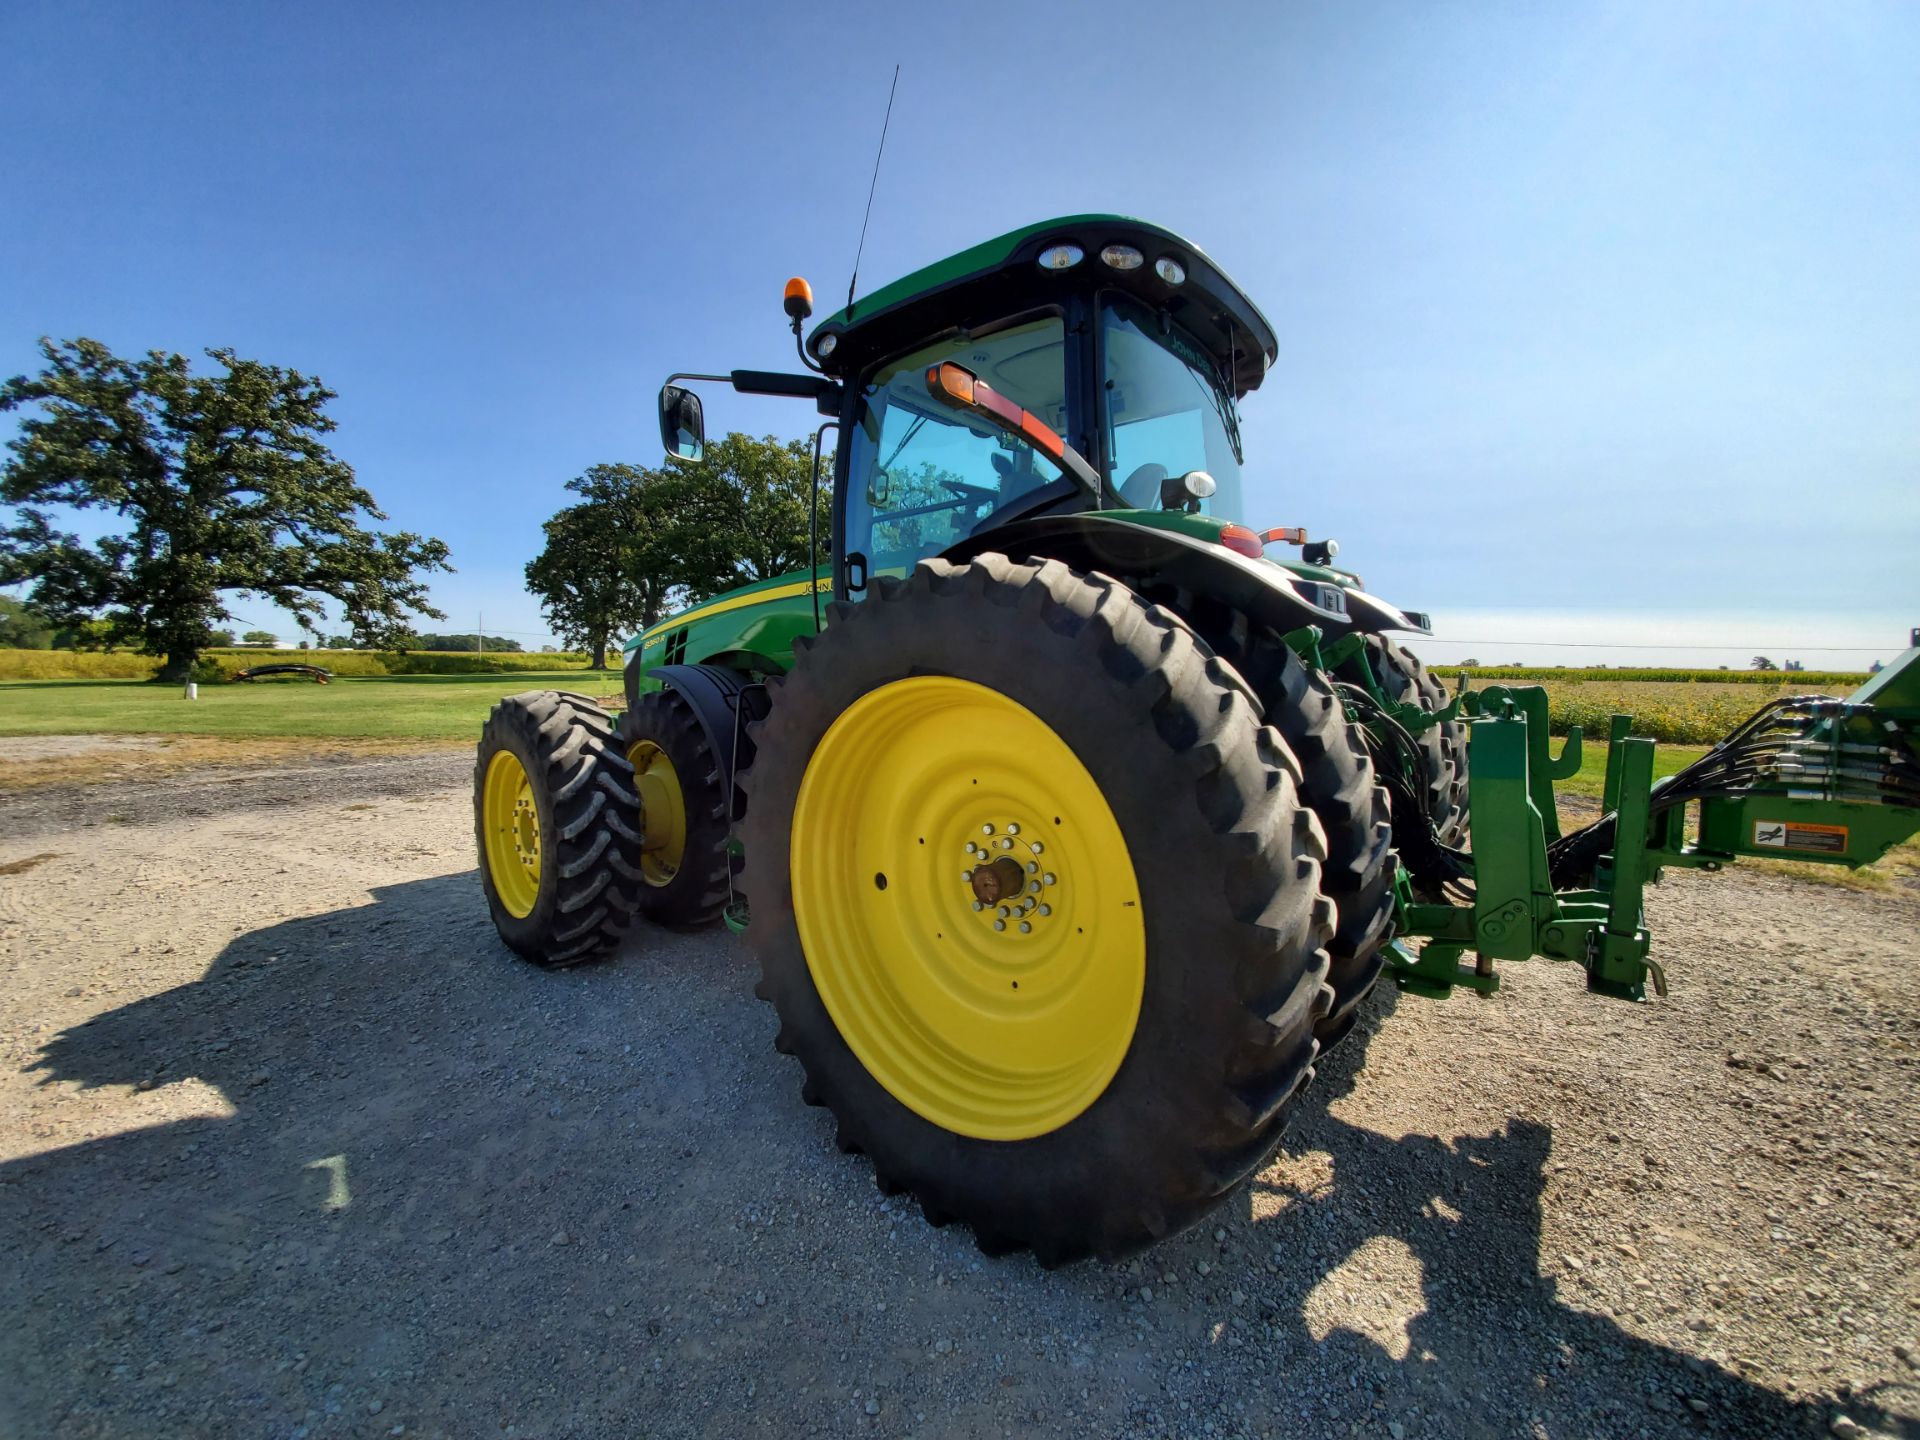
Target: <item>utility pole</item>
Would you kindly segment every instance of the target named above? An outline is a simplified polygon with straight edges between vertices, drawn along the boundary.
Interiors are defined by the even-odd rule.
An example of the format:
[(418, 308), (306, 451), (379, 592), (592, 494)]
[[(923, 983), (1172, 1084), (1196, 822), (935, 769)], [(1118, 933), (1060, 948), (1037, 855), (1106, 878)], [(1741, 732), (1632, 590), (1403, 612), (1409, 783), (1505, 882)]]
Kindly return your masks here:
[(476, 632), (476, 654), (484, 656), (484, 615), (483, 611), (478, 613), (477, 618), (478, 628)]

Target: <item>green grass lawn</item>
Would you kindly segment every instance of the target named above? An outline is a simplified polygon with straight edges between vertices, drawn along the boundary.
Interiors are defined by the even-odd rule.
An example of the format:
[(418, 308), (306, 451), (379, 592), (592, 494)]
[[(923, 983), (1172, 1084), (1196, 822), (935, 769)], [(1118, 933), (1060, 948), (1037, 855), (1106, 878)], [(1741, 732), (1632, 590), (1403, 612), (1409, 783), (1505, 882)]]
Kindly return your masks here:
[[(619, 671), (594, 672), (576, 668), (491, 675), (343, 676), (324, 686), (302, 681), (203, 685), (197, 701), (186, 701), (178, 688), (122, 679), (0, 682), (0, 735), (107, 733), (152, 733), (219, 736), (470, 740), (497, 698), (531, 689), (558, 688), (611, 698), (621, 691)], [(1588, 743), (1579, 775), (1557, 787), (1562, 794), (1598, 799), (1604, 781), (1605, 745)], [(1656, 775), (1670, 774), (1705, 752), (1697, 747), (1661, 745), (1656, 753)]]
[(602, 696), (617, 695), (621, 686), (620, 673), (571, 669), (504, 674), (340, 677), (328, 685), (287, 681), (202, 686), (197, 701), (183, 699), (181, 688), (134, 680), (27, 681), (0, 684), (0, 735), (107, 733), (150, 733), (242, 737), (316, 737), (472, 741), (497, 699), (531, 689), (555, 688)]
[[(1598, 801), (1603, 793), (1607, 748), (1604, 739), (1597, 743), (1583, 744), (1582, 763), (1576, 775), (1568, 780), (1556, 782), (1556, 796), (1576, 797)], [(1659, 744), (1655, 752), (1654, 775), (1656, 779), (1676, 773), (1706, 753), (1706, 747)], [(1556, 755), (1565, 740), (1557, 736), (1551, 744)]]

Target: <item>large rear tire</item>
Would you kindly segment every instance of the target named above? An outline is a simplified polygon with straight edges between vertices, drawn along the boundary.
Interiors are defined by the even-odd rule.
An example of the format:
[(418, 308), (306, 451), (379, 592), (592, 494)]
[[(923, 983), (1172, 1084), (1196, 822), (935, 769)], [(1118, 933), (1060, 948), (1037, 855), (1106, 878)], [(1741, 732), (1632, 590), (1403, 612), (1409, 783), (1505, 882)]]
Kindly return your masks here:
[(965, 564), (924, 560), (907, 582), (881, 580), (863, 604), (834, 606), (832, 623), (770, 690), (771, 713), (754, 728), (758, 757), (745, 776), (744, 879), (765, 997), (780, 1014), (777, 1047), (802, 1061), (805, 1099), (834, 1111), (842, 1147), (871, 1155), (881, 1188), (913, 1190), (932, 1222), (966, 1221), (989, 1254), (1030, 1246), (1044, 1264), (1128, 1254), (1195, 1221), (1268, 1157), (1312, 1072), (1314, 1024), (1332, 1001), (1326, 980), (1333, 907), (1318, 889), (1325, 837), (1298, 793), (1299, 765), (1239, 682), (1176, 616), (1107, 578), (987, 554)]
[(620, 748), (633, 769), (635, 788), (640, 798), (642, 838), (638, 859), (643, 883), (636, 894), (639, 911), (657, 923), (685, 928), (707, 925), (720, 917), (728, 895), (728, 808), (721, 767), (703, 728), (685, 699), (671, 690), (644, 694), (622, 718), (617, 731)]
[(1333, 1007), (1316, 1025), (1316, 1037), (1324, 1052), (1347, 1034), (1382, 971), (1386, 947), (1393, 937), (1395, 856), (1388, 794), (1380, 784), (1362, 738), (1327, 680), (1307, 667), (1274, 629), (1249, 622), (1244, 613), (1189, 592), (1179, 592), (1173, 603), (1215, 653), (1239, 672), (1259, 699), (1265, 722), (1277, 728), (1301, 766), (1301, 795), (1322, 824), (1328, 851), (1321, 874), (1321, 889), (1336, 905), (1336, 925), (1328, 941)]
[[(1458, 846), (1467, 834), (1469, 821), (1468, 759), (1466, 727), (1456, 720), (1429, 727), (1415, 737), (1426, 759), (1427, 782), (1424, 803), (1436, 837), (1442, 845)], [(1449, 702), (1445, 687), (1415, 654), (1399, 642), (1379, 636), (1366, 637), (1366, 656), (1375, 679), (1389, 699), (1431, 710), (1441, 709)], [(1358, 680), (1358, 674), (1350, 667), (1342, 672), (1343, 678)]]
[(560, 968), (599, 958), (617, 948), (633, 911), (639, 875), (630, 857), (639, 851), (639, 820), (630, 767), (614, 741), (612, 719), (585, 697), (565, 692), (535, 690), (498, 702), (482, 729), (475, 770), (475, 826), (481, 878), (494, 924), (510, 947), (539, 966)]

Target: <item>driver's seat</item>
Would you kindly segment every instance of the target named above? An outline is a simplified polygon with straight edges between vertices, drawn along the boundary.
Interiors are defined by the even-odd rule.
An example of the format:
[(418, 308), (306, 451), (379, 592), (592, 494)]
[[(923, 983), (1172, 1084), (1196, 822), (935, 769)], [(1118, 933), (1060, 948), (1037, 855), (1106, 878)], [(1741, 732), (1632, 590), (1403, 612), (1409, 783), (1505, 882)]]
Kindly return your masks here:
[(1120, 487), (1119, 496), (1128, 508), (1156, 510), (1162, 506), (1162, 488), (1168, 477), (1166, 466), (1148, 461), (1134, 469)]

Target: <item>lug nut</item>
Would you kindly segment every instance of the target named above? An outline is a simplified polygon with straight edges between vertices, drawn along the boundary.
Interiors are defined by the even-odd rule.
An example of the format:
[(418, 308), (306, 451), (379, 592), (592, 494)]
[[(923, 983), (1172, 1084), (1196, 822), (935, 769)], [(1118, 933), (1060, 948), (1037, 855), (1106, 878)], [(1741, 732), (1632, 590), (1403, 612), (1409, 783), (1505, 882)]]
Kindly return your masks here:
[(1020, 933), (1030, 933), (1032, 928), (1030, 923), (1026, 921), (1021, 921), (1018, 927)]
[(1052, 914), (1050, 905), (1044, 904), (1038, 905), (1038, 914), (1042, 916), (1047, 916)]
[(976, 900), (972, 902), (972, 909), (976, 912), (982, 911), (985, 907), (983, 902)]
[(1026, 865), (1026, 870), (1028, 874), (1034, 874), (1038, 873), (1039, 868), (1036, 862), (1029, 861)]
[(989, 823), (982, 826), (982, 834), (992, 836), (995, 827)]
[(1000, 917), (1005, 918), (1011, 914), (1011, 910), (1009, 906), (1002, 905), (997, 908), (997, 913)]
[(993, 923), (993, 929), (997, 932), (1003, 932), (1006, 928), (1005, 921), (996, 919)]
[(1034, 841), (1031, 845), (1032, 852), (1037, 855), (1043, 853), (1044, 847), (1042, 843)]
[(1007, 833), (1010, 835), (1017, 835), (1021, 829), (1017, 823), (1010, 823), (1007, 827)]
[(1047, 886), (1052, 886), (1057, 883), (1056, 876), (1052, 873), (1047, 873), (1042, 877), (1043, 883)]
[(1004, 850), (1009, 850), (1013, 848), (1014, 842), (1011, 838), (1005, 838), (1000, 841), (1000, 847)]

